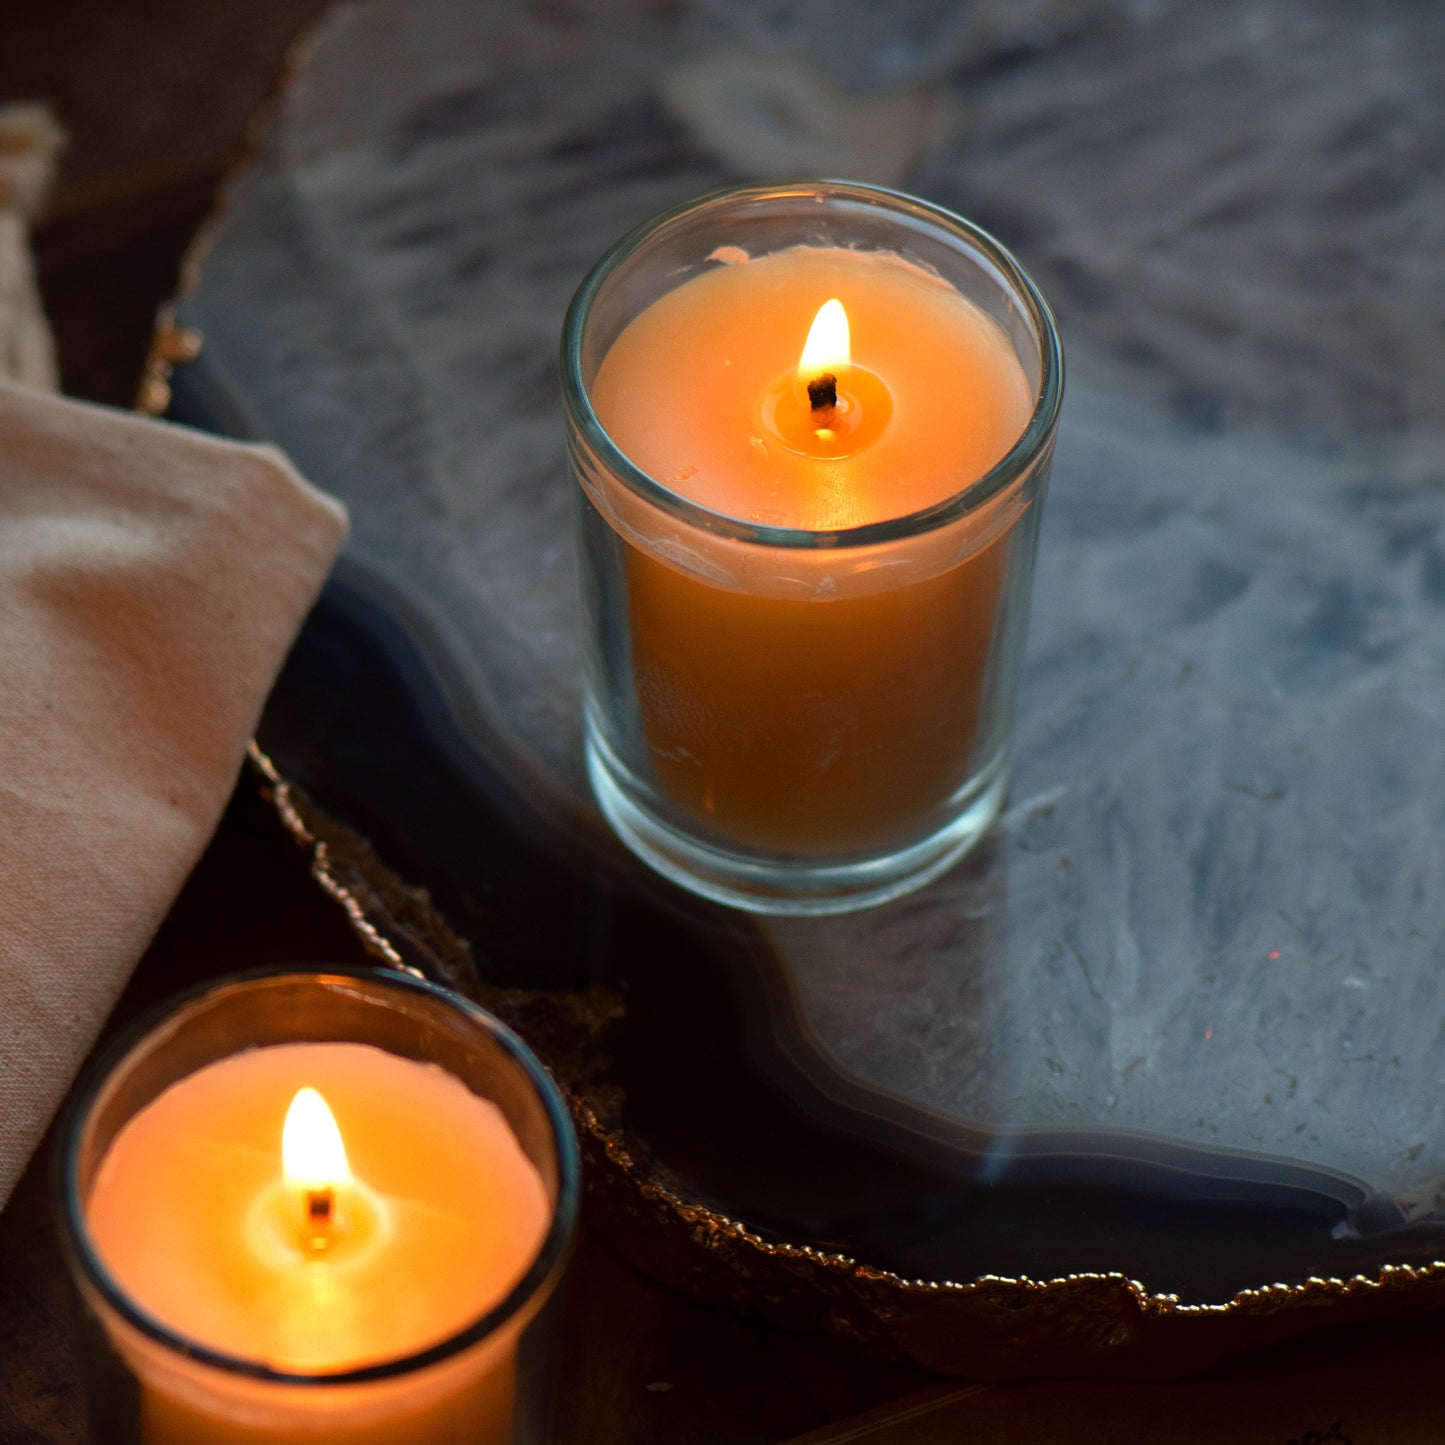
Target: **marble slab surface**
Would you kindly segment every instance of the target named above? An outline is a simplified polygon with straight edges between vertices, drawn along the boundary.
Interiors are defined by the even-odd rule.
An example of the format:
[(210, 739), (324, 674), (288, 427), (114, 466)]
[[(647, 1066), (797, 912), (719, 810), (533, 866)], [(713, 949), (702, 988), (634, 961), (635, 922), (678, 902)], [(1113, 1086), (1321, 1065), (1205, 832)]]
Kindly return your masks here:
[(1341, 1183), (1344, 1233), (1445, 1219), (1445, 109), (1445, 11), (1425, 0), (1301, 6), (1262, 0), (1087, 0), (1083, 4), (723, 0), (372, 0), (333, 19), (260, 164), (238, 181), (183, 317), (205, 334), (204, 363), (236, 429), (273, 439), (353, 509), (352, 561), (405, 596), (452, 659), (539, 809), (593, 815), (582, 775), (575, 582), (554, 352), (570, 292), (606, 244), (659, 209), (735, 180), (825, 172), (896, 184), (969, 215), (1015, 251), (1055, 307), (1066, 348), (1069, 386), (1045, 520), (1007, 810), (981, 851), (921, 894), (852, 918), (767, 924), (810, 1044), (842, 1075), (945, 1118), (989, 1127), (997, 1171), (1034, 1131), (1104, 1152), (1173, 1144), (1207, 1152), (1225, 1175), (1279, 1158)]

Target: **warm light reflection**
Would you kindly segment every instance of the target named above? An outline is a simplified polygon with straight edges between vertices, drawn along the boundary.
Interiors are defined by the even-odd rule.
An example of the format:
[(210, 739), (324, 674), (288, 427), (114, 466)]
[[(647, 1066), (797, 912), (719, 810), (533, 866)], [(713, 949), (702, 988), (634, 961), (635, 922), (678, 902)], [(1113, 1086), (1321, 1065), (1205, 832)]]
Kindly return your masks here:
[(819, 310), (811, 326), (797, 369), (797, 382), (804, 387), (822, 375), (831, 373), (841, 381), (851, 359), (849, 327), (846, 312), (841, 302), (835, 298), (827, 301)]
[(309, 1191), (330, 1190), (351, 1180), (351, 1171), (339, 1129), (329, 1107), (320, 1093), (307, 1086), (297, 1092), (288, 1110), (283, 1129), (282, 1142), (283, 1169), (287, 1183)]

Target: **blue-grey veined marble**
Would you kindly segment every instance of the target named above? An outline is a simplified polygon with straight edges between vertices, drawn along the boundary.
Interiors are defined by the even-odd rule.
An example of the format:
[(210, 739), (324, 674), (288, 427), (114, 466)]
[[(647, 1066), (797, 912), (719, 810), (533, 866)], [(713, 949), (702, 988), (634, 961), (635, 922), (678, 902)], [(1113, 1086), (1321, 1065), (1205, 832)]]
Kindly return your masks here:
[(240, 182), (186, 316), (262, 433), (353, 507), (354, 552), (421, 597), (527, 754), (560, 791), (583, 792), (569, 507), (553, 353), (571, 289), (609, 241), (659, 209), (723, 183), (784, 168), (892, 181), (972, 216), (1014, 249), (1056, 307), (1069, 361), (1068, 393), (1044, 529), (1008, 808), (984, 850), (920, 896), (849, 919), (778, 926), (808, 1022), (847, 1070), (942, 1109), (993, 1123), (1102, 1125), (1293, 1157), (1429, 1203), (1445, 1168), (1445, 101), (1445, 11), (1430, 3), (995, 3), (619, 4), (372, 0), (334, 20), (262, 166)]

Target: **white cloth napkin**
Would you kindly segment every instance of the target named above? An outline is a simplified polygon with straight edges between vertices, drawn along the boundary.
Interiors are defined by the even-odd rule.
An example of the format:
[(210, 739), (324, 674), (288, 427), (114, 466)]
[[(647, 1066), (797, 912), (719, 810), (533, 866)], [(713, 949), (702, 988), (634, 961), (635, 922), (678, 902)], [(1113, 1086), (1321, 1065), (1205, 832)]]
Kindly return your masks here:
[(227, 442), (171, 425), (0, 382), (0, 1206), (7, 1198), (122, 987), (217, 825), (268, 691), (344, 537), (345, 511), (302, 480), (275, 449)]

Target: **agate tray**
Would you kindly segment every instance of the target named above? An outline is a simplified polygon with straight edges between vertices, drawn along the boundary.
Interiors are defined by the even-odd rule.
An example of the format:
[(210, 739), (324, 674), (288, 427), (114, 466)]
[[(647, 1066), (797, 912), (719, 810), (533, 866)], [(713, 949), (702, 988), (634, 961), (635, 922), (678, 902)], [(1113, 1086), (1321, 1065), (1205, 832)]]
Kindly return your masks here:
[[(176, 415), (276, 444), (352, 509), (353, 539), (269, 703), (255, 765), (323, 877), (382, 956), (464, 986), (515, 1021), (567, 1086), (586, 1143), (595, 1217), (632, 1259), (678, 1288), (962, 1375), (1178, 1373), (1245, 1345), (1335, 1322), (1438, 1307), (1445, 1254), (1445, 728), (1445, 528), (1438, 297), (1445, 293), (1444, 117), (1432, 67), (1445, 24), (1431, 8), (1395, 2), (1359, 15), (1255, 3), (897, 6), (832, 5), (850, 39), (817, 56), (804, 43), (815, 5), (476, 6), (454, 0), (378, 0), (336, 13), (259, 162), (237, 180), (180, 318), (205, 336), (200, 360), (175, 376)], [(923, 893), (844, 919), (759, 921), (699, 903), (646, 873), (610, 838), (588, 796), (582, 770), (568, 492), (553, 357), (566, 299), (596, 254), (635, 222), (692, 194), (780, 168), (897, 183), (972, 216), (1017, 251), (1057, 309), (1071, 376), (1044, 527), (1007, 810), (980, 850)]]

